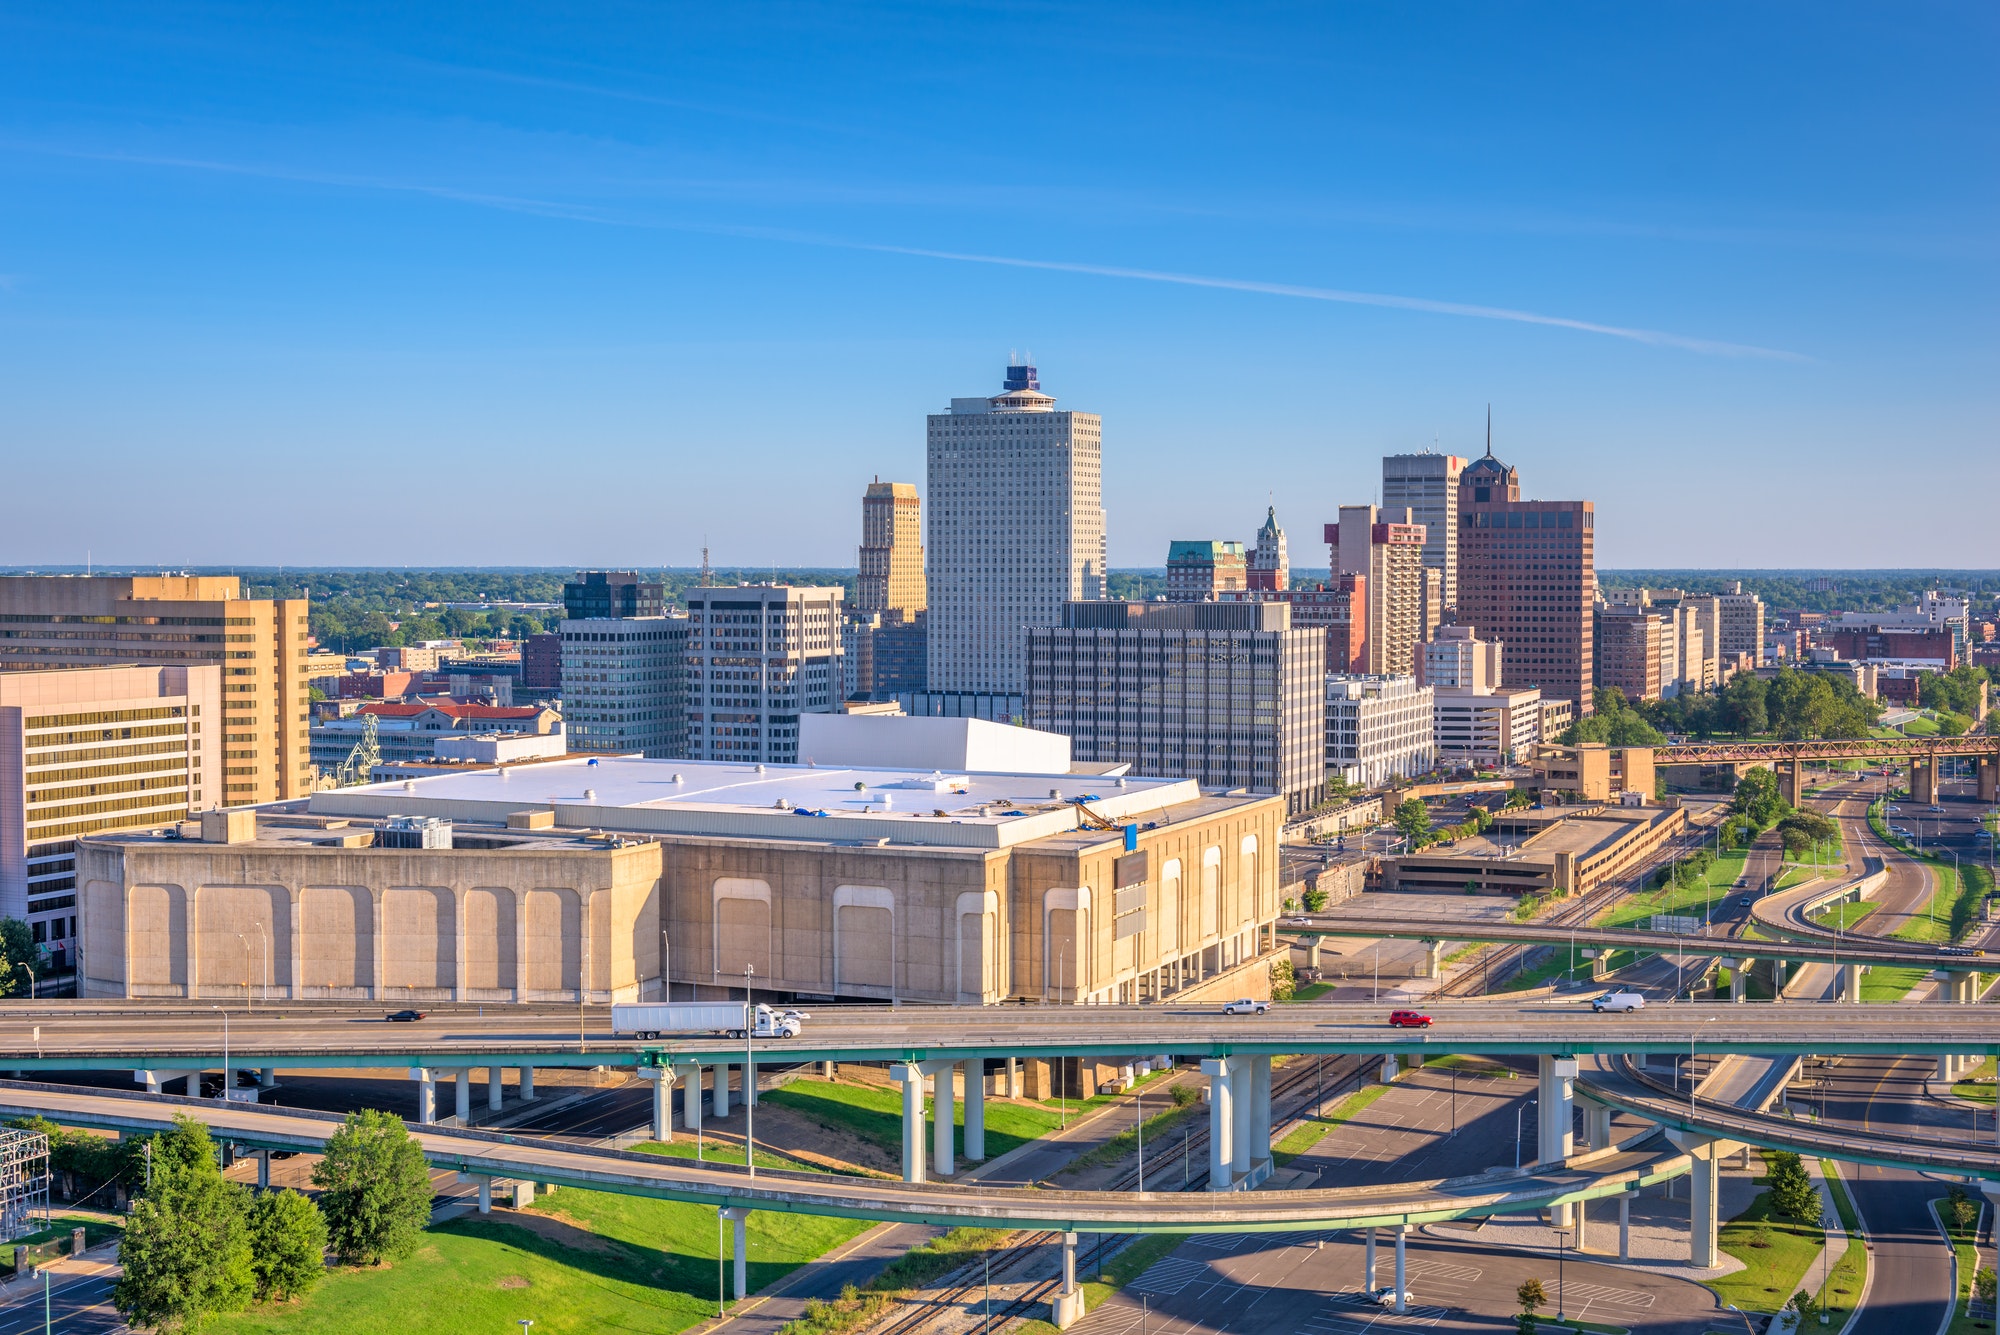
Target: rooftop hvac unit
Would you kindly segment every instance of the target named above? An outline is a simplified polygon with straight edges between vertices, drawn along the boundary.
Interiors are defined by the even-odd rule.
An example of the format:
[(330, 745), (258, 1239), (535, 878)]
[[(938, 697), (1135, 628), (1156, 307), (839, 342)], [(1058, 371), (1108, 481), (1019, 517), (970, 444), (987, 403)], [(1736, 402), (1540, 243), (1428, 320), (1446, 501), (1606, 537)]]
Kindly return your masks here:
[(396, 815), (388, 818), (377, 836), (376, 845), (383, 848), (416, 849), (451, 849), (453, 845), (453, 824), (451, 820), (438, 817), (417, 817)]

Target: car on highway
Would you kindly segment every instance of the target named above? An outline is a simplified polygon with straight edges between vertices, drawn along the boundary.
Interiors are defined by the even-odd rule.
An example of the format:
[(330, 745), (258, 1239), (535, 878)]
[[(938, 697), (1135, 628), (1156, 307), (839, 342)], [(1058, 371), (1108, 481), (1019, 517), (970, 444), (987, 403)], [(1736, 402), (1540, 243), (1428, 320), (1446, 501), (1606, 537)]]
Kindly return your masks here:
[(386, 1015), (385, 1019), (390, 1022), (413, 1022), (423, 1020), (426, 1016), (425, 1012), (414, 1009), (406, 1009)]
[(1427, 1014), (1413, 1010), (1399, 1009), (1391, 1012), (1388, 1022), (1392, 1027), (1405, 1028), (1431, 1028), (1434, 1020)]
[(1928, 809), (1932, 814), (1941, 815), (1946, 814), (1944, 808), (1940, 805), (1933, 805)]
[(1268, 1009), (1268, 1003), (1247, 998), (1241, 998), (1224, 1004), (1224, 1014), (1231, 1015), (1243, 1014), (1264, 1015)]
[[(1377, 1305), (1387, 1308), (1393, 1308), (1397, 1301), (1397, 1291), (1392, 1287), (1384, 1287), (1373, 1294), (1373, 1300)], [(1413, 1306), (1416, 1300), (1407, 1289), (1401, 1294), (1405, 1307)]]
[(1614, 991), (1595, 998), (1592, 1002), (1593, 1013), (1622, 1013), (1645, 1009), (1647, 999), (1640, 993), (1629, 991)]

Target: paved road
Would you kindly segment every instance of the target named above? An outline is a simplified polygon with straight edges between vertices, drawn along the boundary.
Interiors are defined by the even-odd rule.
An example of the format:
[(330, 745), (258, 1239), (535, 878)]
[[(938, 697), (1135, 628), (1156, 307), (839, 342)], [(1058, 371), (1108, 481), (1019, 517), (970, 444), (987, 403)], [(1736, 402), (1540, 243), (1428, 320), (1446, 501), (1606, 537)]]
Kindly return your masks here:
[[(109, 1302), (110, 1291), (116, 1280), (115, 1274), (82, 1278), (52, 1289), (48, 1309), (49, 1327), (62, 1335), (109, 1335), (130, 1330)], [(34, 1294), (0, 1309), (0, 1335), (37, 1335), (44, 1330), (44, 1303), (38, 1289)]]

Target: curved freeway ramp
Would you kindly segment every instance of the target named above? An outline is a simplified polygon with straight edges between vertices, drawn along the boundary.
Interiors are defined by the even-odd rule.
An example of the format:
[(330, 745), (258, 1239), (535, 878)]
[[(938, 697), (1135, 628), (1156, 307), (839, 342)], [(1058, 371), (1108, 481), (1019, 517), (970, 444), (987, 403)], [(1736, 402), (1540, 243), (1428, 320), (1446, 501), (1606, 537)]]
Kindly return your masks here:
[[(1260, 1232), (1390, 1226), (1534, 1210), (1556, 1203), (1616, 1195), (1689, 1171), (1685, 1153), (1618, 1147), (1547, 1169), (1502, 1170), (1468, 1177), (1363, 1188), (1238, 1192), (1071, 1192), (950, 1183), (912, 1184), (892, 1180), (765, 1170), (751, 1177), (740, 1168), (479, 1131), (417, 1126), (413, 1131), (433, 1167), (632, 1195), (733, 1207), (945, 1226), (997, 1226), (1077, 1232)], [(208, 1124), (218, 1139), (257, 1148), (318, 1152), (343, 1121), (330, 1114), (0, 1080), (0, 1116), (41, 1115), (59, 1123), (141, 1133), (165, 1129), (176, 1113), (192, 1113)]]
[(1732, 1108), (1712, 1102), (1696, 1101), (1638, 1070), (1626, 1057), (1598, 1058), (1591, 1075), (1577, 1077), (1577, 1092), (1595, 1101), (1677, 1131), (1850, 1162), (1938, 1171), (2000, 1181), (2000, 1146), (1986, 1148), (1831, 1127), (1772, 1114)]

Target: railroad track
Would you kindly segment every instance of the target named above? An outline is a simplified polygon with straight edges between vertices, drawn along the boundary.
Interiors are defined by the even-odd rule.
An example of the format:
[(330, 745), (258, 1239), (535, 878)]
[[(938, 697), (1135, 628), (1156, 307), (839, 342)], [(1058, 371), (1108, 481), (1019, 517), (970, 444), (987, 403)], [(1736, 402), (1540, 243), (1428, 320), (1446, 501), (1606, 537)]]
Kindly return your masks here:
[[(1045, 1230), (1011, 1236), (996, 1249), (1001, 1254), (961, 1268), (920, 1298), (905, 1299), (896, 1313), (870, 1329), (869, 1335), (921, 1335), (968, 1312), (989, 1286), (1013, 1284), (1044, 1255), (1042, 1248), (1060, 1244), (1061, 1234)], [(1282, 1122), (1274, 1116), (1274, 1132), (1327, 1098), (1343, 1096), (1361, 1081), (1365, 1064), (1359, 1058), (1343, 1057), (1325, 1061), (1324, 1067), (1305, 1061), (1289, 1063), (1273, 1073), (1272, 1108), (1290, 1105)], [(1208, 1118), (1192, 1114), (1153, 1164), (1180, 1159), (1184, 1165), (1183, 1181), (1165, 1190), (1202, 1190), (1207, 1183)], [(996, 1329), (1047, 1305), (1059, 1289), (1060, 1276), (1031, 1281), (1023, 1291), (994, 1300), (989, 1312), (980, 1312), (980, 1330)], [(1141, 1235), (1101, 1234), (1079, 1250), (1078, 1265), (1081, 1274), (1096, 1274), (1107, 1260)], [(1140, 1186), (1136, 1164), (1106, 1185), (1105, 1190), (1130, 1191)], [(1154, 1191), (1169, 1169), (1149, 1165), (1146, 1179)]]

